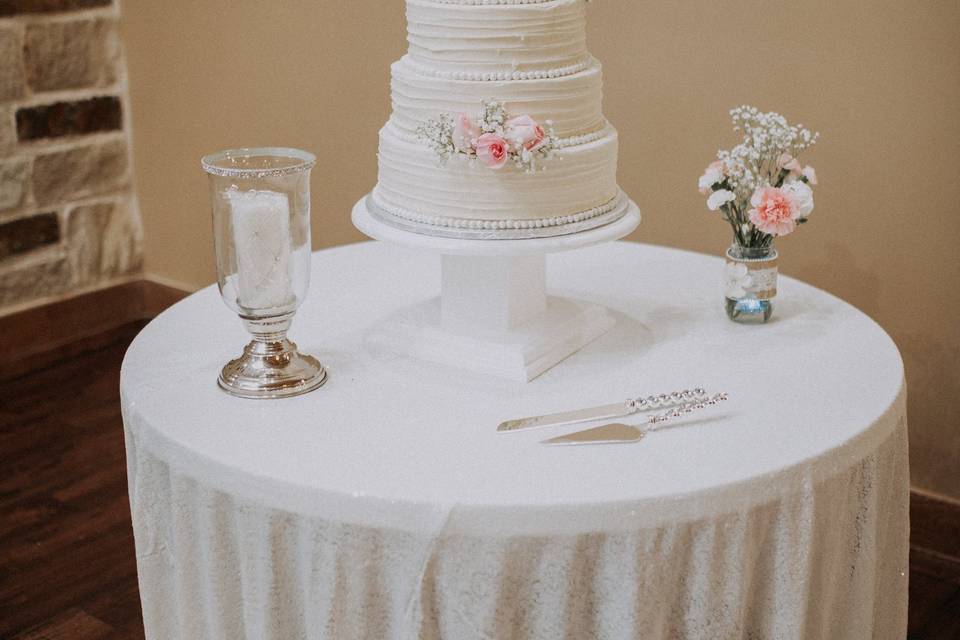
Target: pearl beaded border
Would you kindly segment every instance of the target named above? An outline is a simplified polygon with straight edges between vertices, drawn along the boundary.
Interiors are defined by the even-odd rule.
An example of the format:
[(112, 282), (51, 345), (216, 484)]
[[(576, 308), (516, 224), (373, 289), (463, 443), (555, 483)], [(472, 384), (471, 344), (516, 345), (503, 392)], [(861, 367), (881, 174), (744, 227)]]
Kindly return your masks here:
[(404, 65), (419, 75), (449, 80), (477, 82), (486, 81), (515, 81), (549, 79), (569, 76), (585, 71), (596, 63), (592, 58), (568, 66), (544, 70), (493, 72), (472, 72), (448, 71), (429, 67), (412, 60), (408, 55), (403, 58)]
[(489, 230), (521, 230), (547, 228), (582, 222), (608, 213), (622, 205), (623, 197), (621, 192), (607, 203), (579, 213), (569, 215), (527, 220), (495, 220), (471, 219), (424, 215), (416, 213), (384, 203), (375, 188), (372, 194), (374, 203), (386, 213), (413, 223), (435, 227), (442, 227), (454, 229)]
[(610, 133), (612, 128), (608, 122), (604, 122), (604, 126), (596, 131), (571, 137), (557, 139), (555, 144), (558, 149), (573, 147), (587, 144), (601, 139)]

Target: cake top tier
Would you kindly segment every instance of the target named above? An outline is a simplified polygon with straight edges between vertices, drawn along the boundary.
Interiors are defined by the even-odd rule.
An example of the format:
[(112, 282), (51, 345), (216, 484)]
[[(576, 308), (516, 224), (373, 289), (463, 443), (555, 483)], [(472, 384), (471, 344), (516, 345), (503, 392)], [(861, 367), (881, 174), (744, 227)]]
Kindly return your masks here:
[(576, 70), (586, 62), (589, 56), (586, 46), (586, 0), (407, 0), (409, 58), (420, 67), (440, 73), (451, 73), (481, 76), (485, 74), (511, 74), (515, 72), (534, 72), (545, 75), (551, 71)]

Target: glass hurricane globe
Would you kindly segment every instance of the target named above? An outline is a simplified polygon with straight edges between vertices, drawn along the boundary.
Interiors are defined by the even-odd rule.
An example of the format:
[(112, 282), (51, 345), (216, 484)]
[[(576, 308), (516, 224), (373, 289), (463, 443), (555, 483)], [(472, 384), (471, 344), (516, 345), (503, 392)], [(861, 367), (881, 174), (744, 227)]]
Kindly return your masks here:
[(201, 163), (209, 178), (216, 260), (219, 290), (226, 305), (238, 315), (252, 338), (239, 357), (226, 364), (219, 374), (218, 385), (227, 392), (238, 397), (257, 399), (289, 397), (312, 391), (326, 382), (327, 372), (316, 358), (300, 353), (287, 336), (293, 318), (309, 287), (310, 267), (310, 173), (316, 158), (308, 152), (287, 148), (244, 148), (218, 152), (204, 157)]

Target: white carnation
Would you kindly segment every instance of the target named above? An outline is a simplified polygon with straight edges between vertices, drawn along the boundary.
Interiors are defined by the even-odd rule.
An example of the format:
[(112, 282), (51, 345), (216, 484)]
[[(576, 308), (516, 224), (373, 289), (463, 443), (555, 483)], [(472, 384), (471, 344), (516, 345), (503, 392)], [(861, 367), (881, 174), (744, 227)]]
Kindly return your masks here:
[(791, 180), (783, 185), (781, 189), (792, 197), (797, 207), (795, 219), (806, 219), (812, 213), (814, 206), (813, 191), (807, 184), (799, 180)]
[(715, 211), (725, 204), (735, 199), (735, 194), (729, 190), (722, 189), (714, 192), (710, 195), (707, 201), (707, 206), (711, 211)]
[(698, 188), (702, 191), (708, 190), (715, 184), (722, 181), (724, 177), (722, 171), (718, 168), (711, 166), (706, 169), (704, 174), (698, 179)]

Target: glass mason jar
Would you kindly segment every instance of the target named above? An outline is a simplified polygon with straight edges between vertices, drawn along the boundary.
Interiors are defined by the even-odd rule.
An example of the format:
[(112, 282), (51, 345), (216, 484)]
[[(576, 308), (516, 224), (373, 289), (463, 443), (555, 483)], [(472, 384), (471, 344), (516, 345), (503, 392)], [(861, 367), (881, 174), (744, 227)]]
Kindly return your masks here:
[(773, 246), (761, 247), (743, 247), (735, 243), (728, 248), (726, 253), (725, 276), (725, 307), (727, 315), (733, 321), (743, 323), (765, 323), (771, 318), (773, 310), (773, 299), (776, 295), (778, 271), (777, 261), (778, 253)]
[(224, 303), (240, 317), (253, 339), (244, 350), (244, 354), (223, 367), (219, 380), (219, 385), (233, 395), (251, 398), (272, 398), (296, 395), (316, 388), (325, 381), (326, 374), (315, 358), (297, 353), (296, 345), (285, 338), (294, 314), (308, 292), (310, 274), (310, 174), (316, 156), (304, 151), (287, 148), (246, 148), (223, 151), (203, 157), (202, 165), (209, 178), (218, 284)]

